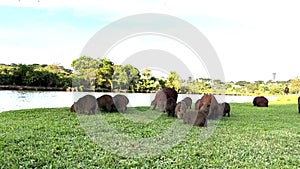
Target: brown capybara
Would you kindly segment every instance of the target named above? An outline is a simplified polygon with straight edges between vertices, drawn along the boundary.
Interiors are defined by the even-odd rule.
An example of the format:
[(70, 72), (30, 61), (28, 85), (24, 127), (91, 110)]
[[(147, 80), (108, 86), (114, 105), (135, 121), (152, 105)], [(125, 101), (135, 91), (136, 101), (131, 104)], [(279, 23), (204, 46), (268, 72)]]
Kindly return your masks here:
[(254, 98), (253, 102), (253, 106), (262, 107), (268, 107), (268, 99), (263, 96), (258, 96)]
[(114, 107), (118, 112), (125, 112), (127, 110), (127, 106), (129, 102), (129, 100), (126, 96), (121, 94), (118, 94), (113, 97)]
[(211, 101), (210, 106), (209, 113), (207, 117), (209, 119), (215, 120), (222, 116), (224, 111), (224, 106), (223, 108), (222, 104), (219, 104), (216, 99), (212, 94), (211, 97)]
[(197, 100), (197, 102), (195, 104), (195, 110), (199, 110), (203, 104), (210, 104), (211, 102), (212, 95), (210, 94), (205, 94), (200, 98), (202, 99)]
[(173, 98), (177, 103), (178, 94), (175, 89), (169, 88), (164, 88), (160, 90), (156, 93), (156, 95), (154, 99), (151, 103), (152, 107), (153, 105), (153, 111), (156, 107), (157, 106), (159, 110), (160, 111), (165, 111), (165, 109), (168, 97), (169, 98)]
[(183, 116), (183, 121), (185, 124), (189, 124), (194, 126), (198, 126), (205, 127), (207, 126), (207, 115), (209, 111), (210, 105), (206, 103), (199, 109), (201, 110), (190, 110), (186, 112)]
[(190, 97), (186, 97), (181, 101), (185, 102), (185, 103), (188, 109), (189, 107), (191, 110), (192, 100)]
[(113, 100), (112, 96), (106, 94), (104, 95), (103, 95), (98, 98), (97, 99), (98, 106), (99, 110), (103, 110), (105, 111), (112, 112), (114, 103)]
[(166, 101), (167, 103), (167, 97), (165, 93), (164, 94), (163, 90), (160, 90), (156, 93), (155, 98), (151, 103), (151, 106), (153, 106), (153, 109), (154, 111), (157, 106), (158, 110), (162, 112), (165, 111)]
[(176, 103), (175, 99), (171, 97), (172, 98), (168, 98), (167, 101), (165, 109), (165, 112), (167, 112), (167, 115), (170, 116), (175, 117), (175, 113)]
[(187, 109), (186, 103), (181, 101), (182, 102), (177, 103), (175, 110), (175, 115), (176, 113), (177, 118), (182, 119), (184, 114), (186, 113)]
[(229, 118), (230, 116), (230, 111), (231, 107), (230, 109), (230, 104), (226, 102), (223, 102), (222, 105), (224, 108), (223, 112), (223, 116), (226, 116), (226, 113)]
[(92, 95), (86, 95), (82, 97), (76, 102), (71, 106), (71, 111), (81, 113), (91, 114), (95, 114), (98, 108), (97, 102), (96, 98)]
[(298, 98), (298, 111), (300, 114), (300, 95)]

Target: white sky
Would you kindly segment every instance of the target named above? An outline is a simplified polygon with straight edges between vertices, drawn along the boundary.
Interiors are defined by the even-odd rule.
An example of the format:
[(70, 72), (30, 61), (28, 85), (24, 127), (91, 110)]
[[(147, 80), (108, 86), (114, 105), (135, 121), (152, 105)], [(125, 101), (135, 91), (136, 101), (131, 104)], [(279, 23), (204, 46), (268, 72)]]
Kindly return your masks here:
[[(113, 0), (108, 1), (72, 0), (32, 0), (0, 0), (0, 47), (1, 51), (0, 63), (44, 63), (49, 64), (56, 63), (69, 68), (72, 60), (76, 59), (87, 42), (93, 35), (103, 27), (121, 18), (135, 14), (148, 13), (160, 13), (172, 15), (188, 22), (197, 27), (208, 39), (217, 53), (223, 67), (226, 81), (234, 81), (245, 80), (249, 81), (260, 80), (272, 80), (272, 73), (276, 71), (276, 80), (286, 80), (294, 78), (300, 75), (299, 57), (300, 53), (300, 24), (299, 20), (300, 12), (300, 5), (298, 1), (254, 0), (249, 1), (235, 0), (214, 0), (204, 1), (198, 0), (188, 1), (173, 0), (155, 1), (144, 0), (140, 1), (136, 0), (119, 1)], [(125, 42), (111, 52), (111, 60), (118, 64), (122, 63), (122, 58), (146, 49), (157, 48), (167, 51), (179, 57), (189, 52), (177, 43), (161, 38), (157, 44), (152, 41), (143, 41), (143, 38), (136, 38)], [(207, 75), (205, 71), (194, 59), (186, 63), (197, 76)], [(170, 43), (176, 47), (171, 48)]]

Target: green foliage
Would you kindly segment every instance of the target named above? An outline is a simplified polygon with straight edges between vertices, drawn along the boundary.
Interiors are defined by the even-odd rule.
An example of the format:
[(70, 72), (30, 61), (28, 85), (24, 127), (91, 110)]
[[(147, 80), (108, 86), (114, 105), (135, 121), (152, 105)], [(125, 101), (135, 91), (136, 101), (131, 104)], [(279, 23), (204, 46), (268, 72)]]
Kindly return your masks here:
[(170, 71), (170, 73), (168, 77), (167, 76), (167, 80), (166, 87), (169, 87), (174, 89), (178, 92), (180, 92), (181, 86), (181, 80), (179, 74), (174, 71)]
[[(0, 163), (2, 168), (295, 168), (299, 166), (300, 147), (299, 143), (300, 135), (299, 116), (295, 99), (291, 104), (282, 104), (282, 102), (271, 102), (268, 108), (253, 107), (251, 103), (231, 103), (231, 117), (224, 117), (220, 120), (216, 129), (207, 140), (201, 140), (199, 133), (203, 132), (206, 128), (192, 127), (185, 138), (177, 145), (159, 155), (140, 158), (129, 158), (115, 155), (89, 138), (82, 127), (80, 122), (75, 114), (69, 112), (69, 108), (20, 110), (0, 113)], [(135, 122), (118, 113), (106, 113), (96, 114), (95, 117), (102, 117), (117, 130), (125, 133), (132, 138), (154, 137), (164, 132), (177, 119), (168, 117), (164, 114), (151, 110), (147, 107), (130, 108), (125, 115), (141, 117), (141, 119)], [(143, 122), (143, 117), (160, 115), (151, 122)]]
[(47, 87), (66, 88), (70, 86), (71, 86), (71, 70), (66, 69), (61, 66), (55, 65), (41, 65), (35, 64), (29, 65), (21, 64), (15, 65), (17, 64), (13, 64), (11, 65), (0, 65), (0, 85), (15, 85), (26, 86)]

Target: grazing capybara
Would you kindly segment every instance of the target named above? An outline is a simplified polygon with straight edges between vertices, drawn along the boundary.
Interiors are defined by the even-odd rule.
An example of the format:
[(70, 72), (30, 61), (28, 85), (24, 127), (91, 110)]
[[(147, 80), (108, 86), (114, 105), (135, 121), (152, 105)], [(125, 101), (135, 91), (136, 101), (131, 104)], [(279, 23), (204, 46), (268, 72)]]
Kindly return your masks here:
[(207, 126), (207, 115), (209, 111), (210, 105), (206, 103), (199, 109), (201, 110), (190, 110), (186, 112), (183, 116), (183, 121), (185, 124), (189, 124), (194, 126), (198, 126), (205, 127)]
[(205, 94), (200, 98), (202, 99), (197, 100), (197, 102), (195, 104), (195, 110), (199, 110), (203, 104), (210, 104), (211, 102), (212, 95), (210, 94)]
[(253, 106), (262, 107), (268, 107), (268, 99), (263, 96), (258, 96), (254, 98), (253, 102)]
[(188, 109), (189, 107), (191, 110), (192, 100), (190, 97), (186, 97), (181, 101), (185, 102), (185, 103)]
[(151, 106), (153, 106), (153, 109), (154, 111), (157, 106), (159, 112), (160, 110), (161, 112), (165, 111), (166, 101), (167, 103), (167, 97), (165, 93), (164, 94), (163, 90), (159, 90), (156, 94), (155, 99), (151, 102)]
[(176, 113), (177, 118), (182, 119), (184, 114), (186, 113), (187, 109), (186, 103), (181, 101), (182, 102), (177, 103), (175, 110), (175, 115)]
[(129, 102), (129, 100), (126, 96), (121, 94), (118, 94), (113, 97), (114, 107), (118, 112), (125, 112), (127, 110), (127, 106)]
[(175, 99), (171, 97), (172, 98), (168, 98), (167, 101), (166, 105), (165, 112), (167, 112), (167, 115), (170, 116), (175, 117), (175, 113), (176, 103)]
[(223, 102), (222, 105), (224, 108), (223, 112), (223, 116), (226, 116), (226, 113), (229, 118), (230, 116), (230, 108), (231, 110), (229, 103), (225, 102)]
[(98, 108), (97, 101), (95, 97), (91, 95), (86, 95), (82, 97), (76, 102), (71, 106), (71, 111), (74, 112), (90, 114), (95, 114)]
[(298, 98), (298, 111), (300, 114), (300, 95)]
[(160, 90), (156, 93), (156, 95), (154, 99), (151, 103), (152, 107), (153, 105), (153, 111), (156, 107), (157, 106), (159, 110), (160, 111), (165, 111), (165, 109), (168, 97), (169, 98), (173, 98), (177, 103), (178, 94), (175, 89), (169, 88), (164, 88)]
[(219, 104), (216, 99), (212, 94), (211, 97), (211, 101), (210, 106), (209, 113), (207, 117), (209, 119), (215, 120), (222, 116), (224, 111), (224, 106), (223, 108), (222, 104)]
[(113, 100), (112, 96), (106, 94), (104, 95), (103, 95), (98, 98), (97, 99), (98, 106), (99, 110), (103, 110), (105, 111), (112, 112), (114, 103)]

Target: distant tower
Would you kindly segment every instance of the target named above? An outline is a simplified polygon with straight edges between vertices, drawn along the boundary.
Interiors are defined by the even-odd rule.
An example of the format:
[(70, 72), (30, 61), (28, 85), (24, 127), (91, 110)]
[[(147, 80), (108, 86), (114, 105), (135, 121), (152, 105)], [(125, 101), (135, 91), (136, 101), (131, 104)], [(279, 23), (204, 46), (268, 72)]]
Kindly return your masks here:
[(272, 73), (273, 77), (273, 81), (275, 81), (276, 77), (276, 73)]

